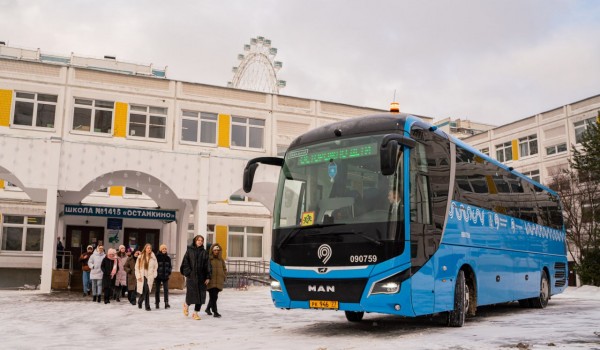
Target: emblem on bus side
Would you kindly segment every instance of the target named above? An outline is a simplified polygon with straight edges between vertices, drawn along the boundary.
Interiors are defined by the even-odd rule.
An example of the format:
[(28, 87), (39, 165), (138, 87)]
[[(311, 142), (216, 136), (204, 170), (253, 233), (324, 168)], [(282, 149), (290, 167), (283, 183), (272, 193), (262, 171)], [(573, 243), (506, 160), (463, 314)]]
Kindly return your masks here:
[(318, 249), (317, 253), (318, 257), (318, 258), (322, 260), (323, 264), (325, 264), (328, 262), (332, 255), (332, 248), (327, 244), (322, 244)]

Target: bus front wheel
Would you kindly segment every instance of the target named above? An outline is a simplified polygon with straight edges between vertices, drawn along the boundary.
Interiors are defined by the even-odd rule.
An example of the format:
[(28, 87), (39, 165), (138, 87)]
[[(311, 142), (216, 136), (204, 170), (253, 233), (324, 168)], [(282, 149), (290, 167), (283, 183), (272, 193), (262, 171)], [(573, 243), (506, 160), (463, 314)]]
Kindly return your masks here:
[(466, 282), (465, 276), (463, 270), (460, 270), (456, 280), (454, 300), (454, 310), (448, 312), (448, 320), (447, 324), (451, 327), (462, 327), (464, 324), (466, 316), (469, 306), (469, 287)]
[(359, 322), (363, 319), (364, 313), (365, 312), (359, 312), (345, 311), (345, 315), (348, 321), (353, 322)]
[(548, 276), (545, 270), (542, 270), (540, 285), (540, 292), (539, 296), (531, 299), (530, 303), (533, 308), (545, 308), (548, 304), (550, 296), (550, 285)]

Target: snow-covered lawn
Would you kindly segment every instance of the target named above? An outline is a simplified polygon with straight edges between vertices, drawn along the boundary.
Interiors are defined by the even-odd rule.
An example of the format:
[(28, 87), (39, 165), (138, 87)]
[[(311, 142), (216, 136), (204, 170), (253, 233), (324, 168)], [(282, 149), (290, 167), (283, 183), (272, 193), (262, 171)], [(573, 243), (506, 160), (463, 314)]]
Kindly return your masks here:
[(569, 288), (566, 293), (554, 296), (546, 309), (520, 309), (517, 303), (480, 308), (476, 318), (469, 319), (463, 328), (446, 328), (441, 317), (427, 317), (410, 319), (378, 314), (366, 314), (362, 323), (347, 323), (343, 312), (312, 310), (281, 310), (273, 307), (268, 287), (252, 287), (246, 291), (227, 289), (219, 295), (219, 310), (223, 317), (219, 319), (208, 316), (202, 312), (202, 320), (196, 321), (182, 315), (181, 305), (185, 295), (181, 292), (172, 292), (169, 310), (162, 309), (149, 311), (141, 310), (125, 301), (106, 305), (91, 302), (91, 297), (84, 298), (78, 293), (56, 292), (50, 295), (32, 291), (0, 291), (0, 349), (197, 349), (315, 349), (511, 349), (600, 349), (600, 288), (585, 286), (580, 288)]

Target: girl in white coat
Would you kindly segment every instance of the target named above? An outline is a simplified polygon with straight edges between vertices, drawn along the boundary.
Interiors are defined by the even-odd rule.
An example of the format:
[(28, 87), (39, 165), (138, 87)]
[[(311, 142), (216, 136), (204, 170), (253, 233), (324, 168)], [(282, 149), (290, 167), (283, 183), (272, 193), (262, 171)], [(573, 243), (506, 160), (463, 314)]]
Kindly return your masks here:
[(92, 287), (93, 301), (98, 303), (101, 301), (102, 289), (102, 283), (103, 273), (101, 267), (102, 262), (105, 257), (104, 248), (102, 245), (99, 245), (96, 250), (93, 254), (88, 261), (88, 265), (90, 268), (90, 278), (92, 283)]
[(145, 310), (150, 311), (151, 309), (149, 305), (150, 292), (157, 274), (158, 264), (157, 260), (152, 250), (152, 246), (148, 242), (144, 247), (136, 262), (135, 273), (137, 281), (137, 291), (142, 293), (141, 294), (138, 301), (138, 307), (142, 309), (142, 302), (145, 302)]

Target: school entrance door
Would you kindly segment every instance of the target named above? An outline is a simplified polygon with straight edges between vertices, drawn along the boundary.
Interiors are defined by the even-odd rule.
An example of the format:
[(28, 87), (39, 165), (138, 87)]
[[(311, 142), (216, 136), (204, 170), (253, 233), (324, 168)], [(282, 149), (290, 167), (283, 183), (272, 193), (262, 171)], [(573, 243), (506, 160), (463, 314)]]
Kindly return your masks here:
[[(104, 227), (82, 226), (67, 226), (66, 233), (66, 238), (65, 251), (69, 251), (71, 253), (73, 261), (73, 268), (76, 272), (81, 270), (81, 266), (79, 262), (79, 258), (82, 252), (86, 251), (88, 245), (96, 246), (97, 242), (103, 240), (104, 234)], [(68, 267), (68, 261), (65, 262)]]
[(144, 244), (150, 243), (154, 252), (157, 252), (159, 243), (160, 229), (133, 228), (124, 228), (124, 245), (131, 248), (141, 250), (146, 245)]

